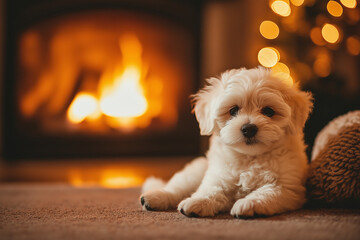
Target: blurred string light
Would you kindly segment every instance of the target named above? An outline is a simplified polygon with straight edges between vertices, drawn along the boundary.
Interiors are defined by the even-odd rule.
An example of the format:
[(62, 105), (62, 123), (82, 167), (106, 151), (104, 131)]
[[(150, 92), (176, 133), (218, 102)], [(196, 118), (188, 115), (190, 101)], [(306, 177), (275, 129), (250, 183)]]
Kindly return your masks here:
[(329, 24), (328, 23), (323, 25), (321, 32), (323, 37), (327, 42), (331, 43), (335, 43), (339, 41), (340, 39), (340, 34), (338, 29), (335, 25)]
[(280, 55), (278, 51), (274, 48), (268, 47), (263, 47), (258, 53), (258, 60), (260, 64), (266, 67), (273, 67), (280, 59)]
[[(268, 47), (263, 47), (258, 53), (258, 60), (260, 64), (271, 69), (272, 73), (276, 74), (282, 79), (286, 80), (288, 84), (293, 84), (293, 77), (306, 81), (311, 80), (314, 75), (321, 77), (326, 77), (331, 74), (333, 61), (332, 55), (342, 49), (342, 39), (346, 40), (346, 49), (349, 54), (356, 56), (360, 54), (360, 39), (356, 31), (349, 37), (345, 36), (349, 29), (343, 28), (351, 25), (356, 26), (360, 20), (360, 12), (357, 7), (357, 0), (325, 0), (318, 5), (316, 0), (269, 0), (269, 8), (276, 14), (281, 16), (280, 25), (276, 25), (275, 21), (265, 20), (261, 23), (259, 28), (261, 36), (267, 39), (273, 41), (281, 40), (277, 43), (282, 50), (282, 62), (280, 62), (280, 54), (276, 48)], [(296, 41), (292, 42), (283, 39), (294, 39), (294, 37), (309, 37), (315, 45), (306, 45), (300, 53), (302, 61), (298, 55), (287, 54), (291, 47), (295, 47)], [(315, 8), (310, 12), (314, 13), (319, 12), (315, 15), (307, 15), (308, 8)], [(280, 35), (281, 30), (286, 32)], [(304, 50), (306, 55), (301, 54)], [(349, 9), (344, 10), (344, 6)]]
[(285, 64), (281, 62), (277, 62), (271, 69), (272, 74), (273, 74), (290, 86), (294, 85), (293, 84), (293, 80), (291, 76), (290, 75), (290, 71), (289, 67)]
[(338, 2), (334, 1), (329, 1), (327, 4), (327, 9), (330, 14), (335, 17), (340, 17), (343, 13), (343, 9), (342, 7)]
[(275, 39), (279, 34), (279, 28), (276, 23), (275, 23), (271, 21), (265, 20), (267, 21), (263, 21), (260, 26), (260, 32), (263, 37), (269, 39)]
[(291, 8), (288, 0), (272, 0), (274, 1), (270, 1), (270, 6), (273, 11), (277, 14), (281, 16), (286, 17), (290, 15), (291, 13)]
[(303, 5), (304, 4), (304, 0), (291, 0), (291, 2), (293, 5), (298, 7), (299, 6)]
[(354, 8), (358, 5), (357, 4), (356, 0), (340, 0), (340, 1), (345, 7), (350, 8)]
[(277, 64), (273, 66), (272, 71), (273, 73), (277, 73), (282, 74), (284, 78), (288, 78), (290, 75), (290, 70), (287, 65), (281, 62), (278, 62)]
[(280, 59), (280, 53), (277, 49), (273, 47), (268, 47), (272, 50), (275, 51), (276, 55), (277, 53), (277, 58), (278, 60), (277, 61), (281, 60)]

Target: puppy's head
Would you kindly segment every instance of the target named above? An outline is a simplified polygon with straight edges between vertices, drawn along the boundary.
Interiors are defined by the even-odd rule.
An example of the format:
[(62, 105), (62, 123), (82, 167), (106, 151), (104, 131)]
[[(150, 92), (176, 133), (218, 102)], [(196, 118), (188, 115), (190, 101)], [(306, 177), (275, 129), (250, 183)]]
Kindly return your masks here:
[(210, 135), (214, 134), (219, 135), (222, 141), (239, 152), (251, 155), (256, 155), (270, 150), (274, 144), (285, 138), (289, 135), (297, 134), (301, 134), (305, 123), (312, 108), (312, 99), (311, 94), (301, 91), (295, 86), (290, 86), (275, 76), (267, 69), (261, 67), (254, 69), (244, 69), (231, 70), (224, 73), (218, 78), (211, 78), (207, 80), (208, 85), (193, 96), (194, 102), (194, 111), (199, 124), (202, 135)]

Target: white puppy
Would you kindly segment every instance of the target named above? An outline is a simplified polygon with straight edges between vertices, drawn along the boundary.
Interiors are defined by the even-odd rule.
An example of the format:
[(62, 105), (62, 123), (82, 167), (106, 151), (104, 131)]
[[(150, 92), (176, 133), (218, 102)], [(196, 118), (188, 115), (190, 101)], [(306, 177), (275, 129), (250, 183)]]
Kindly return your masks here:
[(270, 215), (300, 208), (305, 202), (305, 183), (308, 165), (303, 138), (303, 127), (312, 108), (311, 94), (300, 91), (297, 86), (290, 86), (272, 74), (269, 69), (259, 68), (246, 70), (245, 68), (224, 72), (219, 79), (211, 78), (207, 80), (208, 85), (194, 96), (194, 111), (199, 124), (202, 135), (212, 135), (210, 142), (210, 148), (205, 157), (197, 158), (172, 177), (168, 183), (159, 189), (149, 190), (154, 179), (149, 179), (145, 185), (146, 190), (140, 198), (144, 210), (166, 210), (176, 208), (183, 214), (190, 217), (200, 217), (213, 216), (220, 212), (230, 212), (233, 217), (250, 217), (256, 215)]

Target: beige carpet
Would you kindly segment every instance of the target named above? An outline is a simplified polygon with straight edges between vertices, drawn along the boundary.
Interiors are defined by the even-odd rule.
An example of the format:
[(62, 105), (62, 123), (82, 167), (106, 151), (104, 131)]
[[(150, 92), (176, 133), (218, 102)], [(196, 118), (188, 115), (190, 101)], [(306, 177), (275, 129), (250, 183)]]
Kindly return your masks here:
[(303, 240), (318, 239), (360, 239), (360, 210), (322, 209), (304, 209), (294, 212), (272, 217), (246, 220), (233, 219), (230, 215), (222, 215), (215, 218), (187, 218), (177, 212), (145, 212), (141, 210), (138, 198), (140, 189), (124, 189), (120, 190), (96, 188), (74, 188), (66, 185), (54, 184), (1, 184), (0, 189), (0, 239), (74, 239), (78, 240), (103, 239), (208, 239), (299, 239)]

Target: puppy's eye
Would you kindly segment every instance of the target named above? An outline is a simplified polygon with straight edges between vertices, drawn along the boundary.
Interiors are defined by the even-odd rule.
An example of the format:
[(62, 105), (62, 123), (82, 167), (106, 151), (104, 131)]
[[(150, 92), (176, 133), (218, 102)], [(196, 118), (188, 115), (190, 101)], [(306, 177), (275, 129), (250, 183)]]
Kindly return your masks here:
[(232, 116), (236, 116), (239, 110), (239, 107), (237, 106), (232, 107), (229, 111), (230, 115)]
[(262, 107), (261, 113), (266, 116), (271, 117), (275, 114), (275, 111), (270, 107), (264, 107), (263, 109)]

